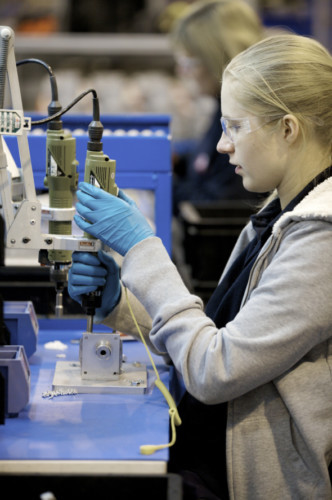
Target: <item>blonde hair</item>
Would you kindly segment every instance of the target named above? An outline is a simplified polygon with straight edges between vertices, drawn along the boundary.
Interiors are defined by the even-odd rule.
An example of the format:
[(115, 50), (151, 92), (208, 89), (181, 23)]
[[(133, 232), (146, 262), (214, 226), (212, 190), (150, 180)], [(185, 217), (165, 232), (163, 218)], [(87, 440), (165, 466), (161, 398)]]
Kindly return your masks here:
[(224, 72), (223, 79), (231, 78), (232, 82), (236, 81), (236, 100), (246, 110), (257, 116), (276, 118), (286, 114), (293, 114), (299, 121), (301, 130), (304, 137), (312, 133), (326, 146), (332, 145), (332, 58), (330, 53), (318, 42), (314, 39), (292, 34), (282, 34), (264, 39), (235, 57), (228, 65)]
[(204, 65), (212, 76), (220, 83), (222, 72), (230, 60), (237, 54), (262, 39), (264, 32), (263, 26), (256, 12), (242, 0), (202, 0), (194, 3), (177, 22), (171, 34), (171, 40), (175, 50), (183, 50), (191, 56), (196, 58)]

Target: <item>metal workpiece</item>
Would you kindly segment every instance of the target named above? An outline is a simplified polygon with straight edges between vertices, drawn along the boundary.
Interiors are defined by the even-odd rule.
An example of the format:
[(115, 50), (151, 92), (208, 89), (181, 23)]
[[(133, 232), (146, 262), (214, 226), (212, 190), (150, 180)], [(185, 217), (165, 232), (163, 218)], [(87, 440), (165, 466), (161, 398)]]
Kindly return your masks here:
[(125, 360), (122, 353), (122, 339), (120, 333), (94, 333), (85, 331), (80, 340), (79, 361), (58, 361), (56, 367), (52, 385), (52, 390), (64, 395), (73, 390), (78, 394), (88, 394), (92, 393), (105, 394), (145, 394), (148, 385), (147, 370), (146, 365), (138, 362), (130, 363)]
[(103, 333), (95, 333), (85, 332), (82, 336), (80, 344), (80, 352), (81, 376), (83, 380), (118, 380), (120, 376), (122, 361), (122, 344), (119, 333), (111, 333), (107, 334)]

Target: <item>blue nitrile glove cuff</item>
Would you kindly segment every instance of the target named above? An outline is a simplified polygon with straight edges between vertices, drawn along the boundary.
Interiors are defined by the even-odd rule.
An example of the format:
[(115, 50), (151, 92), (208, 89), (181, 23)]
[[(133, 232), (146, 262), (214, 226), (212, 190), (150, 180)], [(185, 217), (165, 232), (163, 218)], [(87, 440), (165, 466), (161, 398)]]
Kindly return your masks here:
[(84, 182), (79, 184), (79, 191), (77, 191), (78, 202), (76, 208), (79, 215), (75, 215), (74, 219), (79, 228), (104, 242), (108, 246), (123, 256), (136, 244), (146, 238), (154, 235), (152, 230), (149, 224), (134, 202), (129, 198), (120, 190), (117, 197), (106, 192), (90, 184)]

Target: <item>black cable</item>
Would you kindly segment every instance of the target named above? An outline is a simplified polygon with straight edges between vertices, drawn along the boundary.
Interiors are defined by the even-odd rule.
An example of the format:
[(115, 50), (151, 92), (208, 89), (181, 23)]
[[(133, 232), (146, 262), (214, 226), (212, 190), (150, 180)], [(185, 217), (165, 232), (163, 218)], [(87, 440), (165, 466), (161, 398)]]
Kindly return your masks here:
[(41, 65), (47, 70), (51, 77), (54, 74), (52, 69), (48, 64), (43, 61), (39, 59), (33, 58), (27, 58), (29, 59), (24, 59), (17, 62), (16, 61), (16, 66), (19, 66), (28, 63), (36, 63)]
[[(61, 116), (73, 107), (78, 102), (89, 93), (93, 93), (94, 98), (97, 99), (97, 92), (93, 89), (89, 89), (81, 94), (70, 103), (66, 108), (62, 109), (56, 113), (49, 116), (41, 120), (31, 121), (31, 125), (38, 125), (42, 124), (47, 123)], [(40, 65), (44, 67), (48, 72), (51, 77), (52, 101), (53, 102), (58, 100), (58, 96), (57, 87), (53, 70), (47, 63), (42, 60), (34, 58), (27, 58), (29, 59), (24, 59), (17, 62), (15, 66), (18, 66), (29, 63), (35, 63)], [(95, 113), (99, 114), (99, 110), (95, 109), (94, 105), (94, 115)], [(99, 120), (99, 116), (94, 119)]]
[(97, 98), (97, 94), (95, 90), (93, 89), (88, 89), (88, 90), (82, 93), (64, 108), (60, 111), (51, 116), (45, 118), (40, 120), (32, 121), (31, 120), (31, 125), (37, 125), (46, 123), (57, 118), (61, 116), (68, 111), (75, 105), (84, 97), (89, 93), (93, 93), (94, 98)]
[(51, 95), (51, 102), (49, 106), (49, 115), (62, 109), (61, 105), (58, 101), (58, 92), (56, 80), (54, 73), (50, 65), (40, 59), (32, 58), (29, 58), (18, 61), (15, 65), (18, 66), (29, 63), (35, 63), (40, 65), (44, 67), (47, 71), (50, 77)]
[[(31, 121), (31, 126), (47, 123), (55, 119), (60, 117), (68, 111), (90, 92), (92, 93), (94, 98), (93, 105), (93, 115), (95, 121), (99, 121), (99, 102), (97, 96), (97, 92), (93, 89), (89, 89), (81, 94), (70, 103), (66, 107), (55, 113), (41, 120)], [(43, 66), (48, 72), (51, 78), (52, 102), (58, 101), (58, 94), (56, 82), (54, 74), (52, 68), (47, 63), (42, 60), (34, 58), (27, 58), (29, 59), (24, 59), (17, 62), (15, 66), (18, 66), (29, 63), (35, 63)]]

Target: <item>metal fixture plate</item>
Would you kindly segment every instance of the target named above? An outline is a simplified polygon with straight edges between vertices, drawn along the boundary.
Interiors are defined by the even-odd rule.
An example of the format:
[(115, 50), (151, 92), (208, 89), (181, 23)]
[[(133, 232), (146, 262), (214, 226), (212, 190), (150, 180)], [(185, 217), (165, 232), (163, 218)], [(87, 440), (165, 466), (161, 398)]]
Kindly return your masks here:
[(56, 367), (52, 385), (52, 390), (62, 391), (75, 390), (80, 394), (89, 393), (108, 394), (106, 393), (121, 394), (145, 394), (147, 387), (147, 373), (146, 366), (139, 363), (122, 363), (120, 377), (116, 380), (103, 381), (85, 380), (81, 379), (81, 366), (79, 362), (71, 361), (58, 361)]

